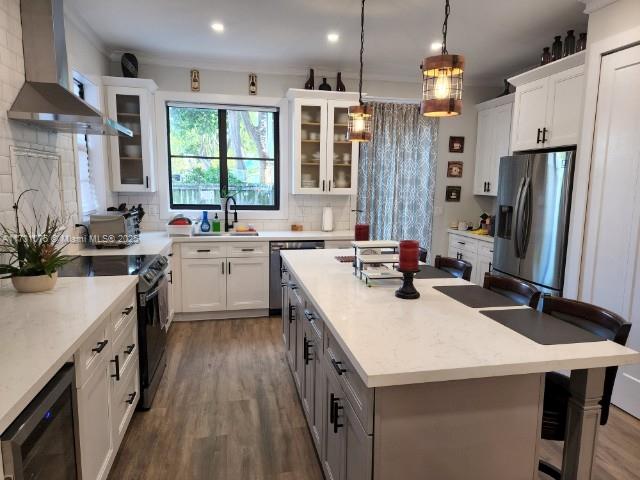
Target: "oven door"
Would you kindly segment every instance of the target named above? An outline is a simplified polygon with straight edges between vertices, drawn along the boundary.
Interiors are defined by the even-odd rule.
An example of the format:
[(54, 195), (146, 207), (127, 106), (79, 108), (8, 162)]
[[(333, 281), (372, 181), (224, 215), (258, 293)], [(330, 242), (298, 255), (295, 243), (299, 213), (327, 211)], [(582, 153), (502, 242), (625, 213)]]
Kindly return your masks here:
[(74, 480), (79, 478), (77, 463), (77, 441), (74, 376), (74, 368), (72, 364), (67, 364), (62, 368), (0, 437), (5, 479), (18, 480), (51, 480)]
[(140, 350), (140, 372), (143, 401), (141, 407), (148, 408), (155, 393), (155, 388), (150, 390), (150, 386), (157, 387), (159, 380), (156, 376), (161, 376), (163, 371), (163, 362), (166, 345), (166, 338), (167, 334), (164, 326), (166, 322), (162, 315), (168, 294), (166, 276), (163, 275), (155, 285), (148, 291), (139, 293), (138, 330)]

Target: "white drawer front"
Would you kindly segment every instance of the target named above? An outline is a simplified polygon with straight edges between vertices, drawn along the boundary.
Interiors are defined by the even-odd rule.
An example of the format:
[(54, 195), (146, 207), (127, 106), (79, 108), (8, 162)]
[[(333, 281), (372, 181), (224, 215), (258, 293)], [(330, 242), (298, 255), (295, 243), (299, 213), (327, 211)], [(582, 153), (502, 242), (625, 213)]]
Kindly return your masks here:
[[(134, 411), (139, 399), (140, 393), (138, 369), (130, 369), (118, 385), (111, 387), (111, 417), (114, 448), (117, 451)], [(138, 362), (137, 352), (131, 359), (136, 363)]]
[(218, 258), (227, 256), (227, 243), (205, 242), (198, 242), (196, 243), (185, 243), (181, 244), (181, 252), (182, 258)]
[(111, 317), (113, 328), (113, 338), (117, 337), (132, 317), (136, 316), (137, 303), (136, 300), (136, 292), (134, 287), (131, 292), (112, 310)]
[(458, 235), (450, 235), (449, 246), (453, 248), (461, 250), (471, 254), (476, 254), (478, 247), (478, 241), (470, 238)]
[(101, 324), (89, 337), (74, 355), (74, 359), (76, 374), (77, 387), (80, 388), (98, 366), (111, 352), (111, 345), (109, 345), (108, 332), (106, 321), (104, 317)]
[(110, 370), (112, 375), (112, 382), (116, 384), (120, 383), (123, 377), (127, 375), (128, 371), (133, 368), (137, 368), (136, 362), (133, 358), (137, 358), (138, 350), (137, 334), (138, 332), (137, 317), (134, 315), (122, 330), (121, 334), (114, 340), (112, 348), (112, 354)]
[(478, 251), (478, 256), (481, 257), (491, 260), (493, 259), (493, 255), (494, 247), (493, 243), (481, 241), (479, 242)]
[(227, 256), (232, 258), (247, 257), (264, 257), (268, 256), (268, 242), (235, 242), (227, 244)]

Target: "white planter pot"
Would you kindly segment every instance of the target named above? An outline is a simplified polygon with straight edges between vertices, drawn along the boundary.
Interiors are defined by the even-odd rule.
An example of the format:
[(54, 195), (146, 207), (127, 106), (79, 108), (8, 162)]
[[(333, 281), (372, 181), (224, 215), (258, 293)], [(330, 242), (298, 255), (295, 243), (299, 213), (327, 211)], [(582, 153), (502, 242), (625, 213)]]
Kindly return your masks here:
[(21, 276), (11, 277), (12, 283), (14, 287), (18, 292), (27, 293), (31, 293), (47, 291), (53, 289), (58, 278), (57, 271), (50, 276), (46, 275), (34, 276)]

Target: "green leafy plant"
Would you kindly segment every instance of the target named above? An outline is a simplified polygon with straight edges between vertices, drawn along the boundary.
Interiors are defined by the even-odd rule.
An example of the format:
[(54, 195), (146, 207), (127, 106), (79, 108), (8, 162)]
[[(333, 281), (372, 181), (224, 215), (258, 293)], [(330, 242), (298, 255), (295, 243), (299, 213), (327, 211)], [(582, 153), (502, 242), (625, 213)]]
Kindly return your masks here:
[(43, 230), (38, 226), (28, 229), (23, 225), (21, 230), (10, 229), (0, 223), (0, 254), (7, 263), (0, 263), (0, 278), (5, 278), (21, 276), (34, 276), (45, 275), (52, 276), (59, 268), (77, 257), (63, 255), (63, 249), (70, 243), (64, 241), (64, 230), (61, 219), (47, 217), (46, 223)]

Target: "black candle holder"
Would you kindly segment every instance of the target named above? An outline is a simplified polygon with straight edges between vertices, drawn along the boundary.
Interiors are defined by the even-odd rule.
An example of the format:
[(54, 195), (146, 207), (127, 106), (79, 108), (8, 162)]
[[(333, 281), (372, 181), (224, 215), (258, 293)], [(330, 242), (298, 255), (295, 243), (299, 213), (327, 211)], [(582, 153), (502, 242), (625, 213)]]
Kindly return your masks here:
[(403, 275), (403, 283), (402, 287), (395, 291), (395, 296), (404, 299), (416, 299), (420, 297), (420, 293), (414, 287), (413, 283), (414, 275), (420, 270), (404, 270), (398, 269)]

